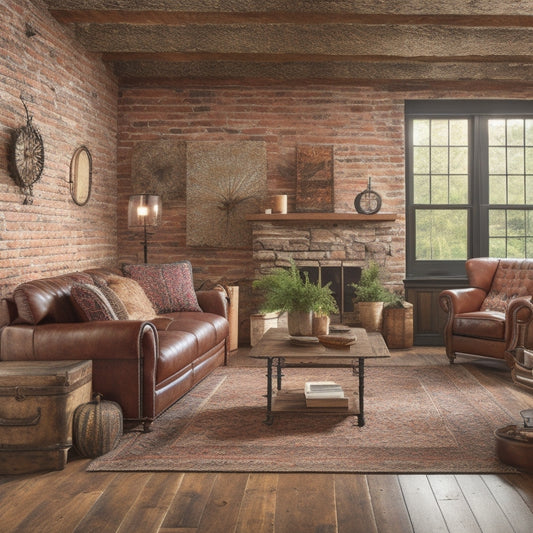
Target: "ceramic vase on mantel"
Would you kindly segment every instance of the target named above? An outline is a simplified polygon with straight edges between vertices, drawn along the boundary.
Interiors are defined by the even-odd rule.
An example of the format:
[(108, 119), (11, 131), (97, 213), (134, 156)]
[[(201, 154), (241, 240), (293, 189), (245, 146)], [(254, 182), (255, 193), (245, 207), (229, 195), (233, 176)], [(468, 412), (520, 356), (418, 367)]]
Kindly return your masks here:
[(288, 329), (289, 335), (294, 336), (312, 336), (313, 332), (313, 311), (305, 312), (295, 311), (291, 311), (287, 313)]

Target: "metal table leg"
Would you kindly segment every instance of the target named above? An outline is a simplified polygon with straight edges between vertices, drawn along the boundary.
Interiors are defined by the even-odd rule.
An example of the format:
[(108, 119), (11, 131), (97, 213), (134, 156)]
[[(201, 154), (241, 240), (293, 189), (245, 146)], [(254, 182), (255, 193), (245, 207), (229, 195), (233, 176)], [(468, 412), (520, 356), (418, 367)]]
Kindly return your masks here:
[(359, 403), (358, 426), (362, 427), (365, 425), (364, 410), (364, 358), (358, 358), (359, 390)]
[(267, 400), (267, 416), (265, 420), (265, 424), (271, 425), (273, 421), (272, 408), (272, 401), (273, 389), (272, 385), (273, 369), (273, 358), (269, 357), (267, 360), (267, 396), (266, 394)]

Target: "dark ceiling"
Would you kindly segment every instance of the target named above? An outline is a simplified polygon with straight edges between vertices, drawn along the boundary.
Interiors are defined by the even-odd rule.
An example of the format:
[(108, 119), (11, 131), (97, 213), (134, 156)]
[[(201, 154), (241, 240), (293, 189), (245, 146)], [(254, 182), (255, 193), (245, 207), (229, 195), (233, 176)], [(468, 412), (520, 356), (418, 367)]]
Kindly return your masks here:
[(423, 0), (386, 1), (284, 0), (115, 0), (45, 0), (53, 16), (63, 24), (71, 27), (77, 39), (90, 51), (102, 54), (122, 81), (136, 82), (169, 79), (229, 79), (349, 81), (372, 84), (393, 83), (416, 84), (461, 82), (472, 85), (512, 85), (533, 83), (533, 0), (446, 0), (438, 2)]

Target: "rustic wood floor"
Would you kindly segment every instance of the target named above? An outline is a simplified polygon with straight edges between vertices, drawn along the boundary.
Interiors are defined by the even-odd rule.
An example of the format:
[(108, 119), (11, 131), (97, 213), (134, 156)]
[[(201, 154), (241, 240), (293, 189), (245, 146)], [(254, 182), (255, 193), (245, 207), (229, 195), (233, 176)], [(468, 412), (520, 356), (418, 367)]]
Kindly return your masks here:
[[(216, 532), (276, 533), (339, 532), (416, 532), (425, 533), (448, 532), (533, 532), (533, 474), (489, 475), (401, 475), (299, 474), (187, 473), (140, 473), (84, 472), (89, 460), (72, 458), (63, 471), (21, 476), (0, 476), (0, 529), (1, 533), (16, 532), (165, 532), (169, 533)], [(418, 356), (427, 364), (442, 363), (442, 349), (418, 348), (394, 354), (405, 364), (414, 364)], [(510, 382), (507, 371), (493, 362), (478, 362), (477, 366), (507, 387)], [(245, 352), (240, 351), (232, 359), (232, 365), (245, 361)], [(516, 400), (516, 413), (522, 408)]]

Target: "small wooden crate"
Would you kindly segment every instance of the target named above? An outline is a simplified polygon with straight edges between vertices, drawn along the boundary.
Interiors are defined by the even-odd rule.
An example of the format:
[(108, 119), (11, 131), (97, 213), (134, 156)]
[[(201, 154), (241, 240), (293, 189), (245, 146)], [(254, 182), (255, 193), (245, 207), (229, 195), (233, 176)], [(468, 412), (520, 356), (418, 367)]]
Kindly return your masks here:
[(72, 424), (74, 410), (80, 405), (91, 400), (92, 361), (0, 361), (0, 474), (18, 474), (49, 470), (61, 470), (66, 466), (68, 450), (72, 445)]

